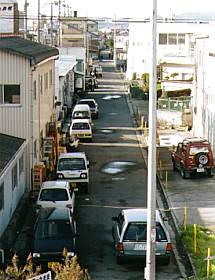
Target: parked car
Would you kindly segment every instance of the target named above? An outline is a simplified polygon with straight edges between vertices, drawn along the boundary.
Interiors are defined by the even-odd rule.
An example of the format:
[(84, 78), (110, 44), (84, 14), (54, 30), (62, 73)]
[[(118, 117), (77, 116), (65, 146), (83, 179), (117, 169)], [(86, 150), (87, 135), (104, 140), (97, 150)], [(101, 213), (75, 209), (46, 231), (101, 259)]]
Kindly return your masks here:
[(96, 78), (98, 77), (102, 77), (103, 71), (102, 66), (100, 65), (93, 65), (93, 72)]
[(74, 106), (72, 113), (72, 119), (89, 119), (90, 123), (92, 123), (91, 112), (90, 107), (86, 104), (78, 104)]
[(36, 203), (37, 208), (54, 207), (68, 207), (70, 208), (72, 212), (74, 212), (75, 202), (75, 193), (73, 188), (70, 188), (70, 185), (68, 181), (46, 181), (44, 182), (43, 182), (39, 192), (38, 197)]
[(92, 141), (92, 128), (90, 123), (88, 119), (73, 119), (70, 128), (70, 137), (73, 138), (74, 136), (78, 138), (77, 139), (81, 140), (85, 140)]
[(83, 189), (87, 194), (88, 192), (89, 178), (89, 162), (84, 152), (76, 152), (72, 153), (66, 153), (60, 154), (57, 164), (56, 172), (57, 174), (57, 179), (60, 180), (65, 180), (69, 181), (72, 187), (75, 187)]
[(60, 143), (61, 146), (65, 146), (67, 150), (67, 152), (71, 152), (77, 150), (79, 144), (79, 140), (76, 135), (70, 136), (70, 130), (71, 122), (65, 122), (63, 125), (61, 132), (61, 136)]
[(177, 149), (171, 153), (171, 156), (174, 170), (180, 170), (181, 176), (185, 179), (190, 178), (192, 174), (197, 174), (206, 173), (209, 177), (211, 174), (214, 162), (213, 161), (213, 155), (210, 143), (206, 140), (201, 138), (194, 137), (192, 138), (185, 138), (182, 142), (178, 144)]
[[(114, 224), (112, 229), (112, 233), (117, 263), (120, 264), (124, 261), (134, 259), (145, 259), (146, 255), (146, 245), (147, 223), (147, 209), (126, 209), (120, 211), (118, 217), (112, 217)], [(158, 210), (156, 210), (156, 260), (161, 262), (164, 264), (168, 264), (171, 256), (172, 246), (167, 228), (166, 228), (160, 215)]]
[(98, 89), (98, 82), (95, 76), (85, 76), (85, 91), (94, 91), (97, 87)]
[(76, 223), (72, 213), (69, 208), (41, 208), (39, 212), (35, 223), (33, 232), (32, 249), (33, 262), (36, 264), (46, 265), (50, 262), (61, 262), (66, 258), (63, 256), (63, 252), (66, 248), (66, 255), (69, 257), (73, 257), (77, 253), (76, 246), (76, 239), (78, 235), (76, 228)]
[(87, 104), (90, 108), (91, 113), (92, 117), (92, 118), (97, 119), (98, 117), (99, 110), (97, 102), (96, 103), (95, 99), (89, 98), (87, 99), (80, 99), (78, 102), (78, 104)]

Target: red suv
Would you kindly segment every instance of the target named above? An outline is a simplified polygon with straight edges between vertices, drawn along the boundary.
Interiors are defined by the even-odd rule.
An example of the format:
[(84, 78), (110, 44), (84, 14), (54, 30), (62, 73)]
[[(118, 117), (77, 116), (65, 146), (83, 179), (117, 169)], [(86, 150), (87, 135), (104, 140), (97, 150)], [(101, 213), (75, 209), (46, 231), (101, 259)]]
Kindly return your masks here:
[(196, 173), (205, 173), (209, 176), (211, 176), (211, 171), (213, 167), (213, 155), (210, 144), (207, 140), (199, 138), (187, 138), (182, 141), (182, 142), (178, 144), (176, 151), (172, 152), (171, 157), (172, 157), (173, 169), (175, 170), (179, 170), (181, 174), (181, 175), (184, 179), (189, 178), (190, 178), (191, 174)]

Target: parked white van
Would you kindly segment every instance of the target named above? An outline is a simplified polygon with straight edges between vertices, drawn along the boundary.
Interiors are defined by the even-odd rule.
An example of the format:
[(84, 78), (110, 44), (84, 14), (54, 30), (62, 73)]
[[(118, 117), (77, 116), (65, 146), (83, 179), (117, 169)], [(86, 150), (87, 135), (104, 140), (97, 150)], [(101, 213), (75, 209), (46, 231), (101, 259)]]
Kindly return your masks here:
[(90, 123), (92, 123), (91, 112), (89, 105), (85, 104), (78, 104), (76, 105), (75, 105), (73, 110), (72, 113), (72, 119), (89, 119)]
[(88, 193), (89, 177), (89, 161), (88, 161), (85, 153), (83, 152), (76, 152), (72, 153), (66, 153), (60, 154), (57, 165), (56, 173), (58, 181), (59, 180), (66, 180), (70, 182), (71, 187), (75, 187), (79, 188), (84, 189), (85, 193)]
[(75, 193), (73, 188), (70, 188), (70, 186), (69, 182), (64, 180), (65, 181), (47, 181), (43, 182), (39, 192), (36, 204), (37, 208), (58, 207), (68, 207), (74, 212), (75, 197)]
[(80, 140), (87, 140), (92, 141), (92, 128), (90, 123), (88, 119), (73, 119), (70, 126), (70, 136), (71, 138), (75, 136)]

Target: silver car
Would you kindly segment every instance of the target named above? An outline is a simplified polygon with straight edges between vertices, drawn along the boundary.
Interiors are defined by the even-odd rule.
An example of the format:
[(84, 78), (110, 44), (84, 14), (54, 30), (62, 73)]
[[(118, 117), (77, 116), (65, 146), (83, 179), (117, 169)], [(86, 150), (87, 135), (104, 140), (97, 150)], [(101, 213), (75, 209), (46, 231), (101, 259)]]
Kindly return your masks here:
[[(112, 233), (117, 263), (120, 264), (125, 260), (142, 258), (146, 258), (146, 248), (147, 226), (147, 209), (123, 209), (117, 217), (112, 217), (114, 224), (112, 229)], [(156, 260), (162, 262), (162, 264), (169, 264), (172, 249), (172, 245), (170, 239), (169, 234), (165, 226), (158, 210), (156, 210)]]

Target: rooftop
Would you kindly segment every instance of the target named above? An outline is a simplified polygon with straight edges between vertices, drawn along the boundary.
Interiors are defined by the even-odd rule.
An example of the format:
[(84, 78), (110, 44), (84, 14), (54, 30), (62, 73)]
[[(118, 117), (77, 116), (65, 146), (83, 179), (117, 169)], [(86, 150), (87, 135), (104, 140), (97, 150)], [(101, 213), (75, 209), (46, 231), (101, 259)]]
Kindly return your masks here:
[(53, 56), (57, 56), (59, 53), (58, 49), (56, 48), (45, 45), (18, 37), (14, 36), (10, 36), (6, 37), (0, 37), (0, 50), (11, 53), (16, 55), (25, 57), (30, 60), (31, 67), (39, 63), (44, 60)]
[(0, 148), (1, 146), (0, 153), (0, 173), (4, 170), (7, 165), (11, 160), (17, 152), (24, 142), (25, 140), (20, 138), (3, 134), (0, 133)]

